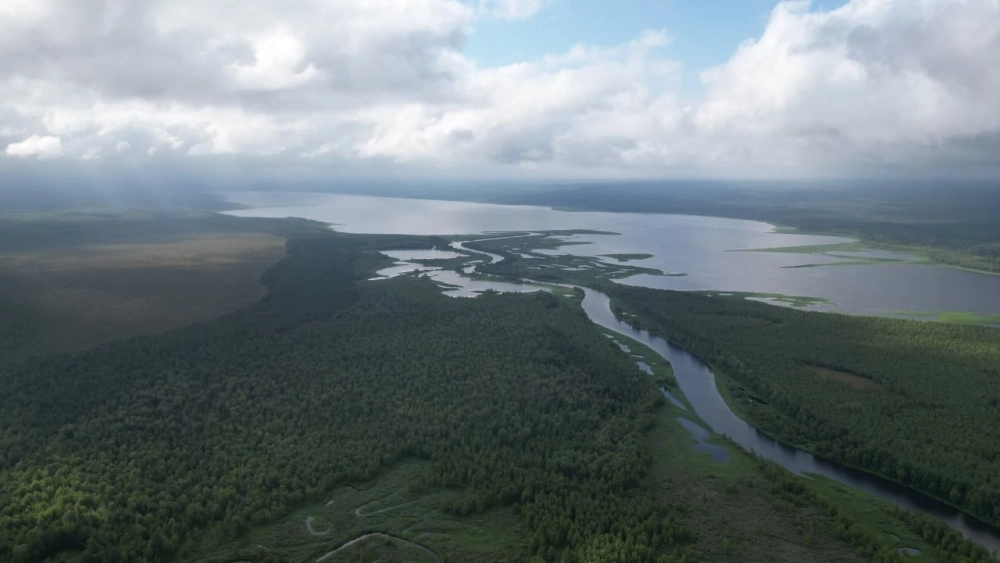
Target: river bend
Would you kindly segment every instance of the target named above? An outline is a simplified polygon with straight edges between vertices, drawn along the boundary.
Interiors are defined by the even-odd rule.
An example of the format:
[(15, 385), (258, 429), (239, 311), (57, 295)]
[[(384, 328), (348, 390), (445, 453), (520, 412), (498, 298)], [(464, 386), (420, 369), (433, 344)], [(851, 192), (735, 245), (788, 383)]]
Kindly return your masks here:
[(716, 388), (714, 375), (706, 364), (690, 353), (644, 330), (639, 330), (616, 318), (611, 310), (609, 296), (588, 288), (582, 288), (585, 293), (583, 308), (594, 324), (634, 339), (646, 345), (670, 362), (680, 388), (698, 416), (715, 432), (728, 437), (744, 449), (780, 465), (798, 474), (816, 474), (863, 491), (903, 509), (920, 512), (937, 519), (994, 553), (1000, 551), (1000, 531), (942, 502), (904, 486), (868, 473), (819, 458), (811, 454), (777, 442), (741, 419), (730, 409)]

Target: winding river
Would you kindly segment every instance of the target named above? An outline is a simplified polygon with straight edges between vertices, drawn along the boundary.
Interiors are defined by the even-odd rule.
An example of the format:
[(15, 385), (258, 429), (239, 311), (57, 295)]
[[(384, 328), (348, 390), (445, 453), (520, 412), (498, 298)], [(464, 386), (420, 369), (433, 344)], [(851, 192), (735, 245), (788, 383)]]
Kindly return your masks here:
[(765, 435), (738, 417), (728, 406), (716, 388), (714, 375), (706, 364), (690, 353), (644, 330), (637, 329), (615, 317), (611, 310), (609, 296), (588, 288), (582, 288), (585, 293), (583, 308), (594, 323), (604, 328), (632, 338), (651, 348), (671, 363), (680, 388), (698, 416), (715, 432), (728, 437), (743, 448), (799, 474), (816, 474), (861, 490), (903, 509), (922, 512), (941, 521), (992, 552), (1000, 551), (1000, 531), (944, 503), (886, 479), (816, 457), (806, 452), (784, 445)]

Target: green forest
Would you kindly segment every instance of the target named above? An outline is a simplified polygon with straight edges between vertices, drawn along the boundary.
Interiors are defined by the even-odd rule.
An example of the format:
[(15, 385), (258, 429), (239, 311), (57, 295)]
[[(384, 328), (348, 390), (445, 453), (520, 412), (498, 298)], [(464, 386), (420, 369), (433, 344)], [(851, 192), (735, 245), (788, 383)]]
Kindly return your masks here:
[(376, 283), (362, 283), (384, 259), (376, 250), (410, 245), (431, 247), (437, 240), (327, 234), (292, 239), (287, 257), (264, 276), (270, 295), (256, 306), (181, 330), (101, 345), (84, 352), (25, 360), (9, 367), (0, 384), (0, 560), (155, 561), (187, 556), (198, 537), (235, 538), (344, 483), (367, 481), (407, 457), (430, 461), (422, 485), (452, 487), (463, 491), (447, 509), (459, 515), (515, 504), (528, 528), (530, 551), (548, 561), (668, 561), (691, 536), (639, 483), (648, 462), (640, 438), (659, 399), (650, 381), (593, 328), (580, 309), (551, 295), (488, 295), (472, 300), (449, 299), (426, 279), (404, 278)]
[(666, 291), (607, 284), (603, 287), (619, 310), (639, 315), (632, 321), (695, 353), (718, 371), (721, 387), (736, 411), (754, 425), (783, 442), (807, 449), (829, 459), (865, 469), (945, 500), (992, 523), (1000, 523), (1000, 346), (995, 328), (806, 312), (728, 297)]

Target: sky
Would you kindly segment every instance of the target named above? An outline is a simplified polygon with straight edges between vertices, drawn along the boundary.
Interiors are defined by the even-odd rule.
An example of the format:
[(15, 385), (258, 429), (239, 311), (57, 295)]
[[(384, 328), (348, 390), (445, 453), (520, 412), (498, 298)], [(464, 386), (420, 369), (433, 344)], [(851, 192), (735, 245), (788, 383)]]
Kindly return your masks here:
[[(552, 2), (535, 4), (540, 7), (533, 17), (517, 18), (489, 18), (478, 22), (466, 48), (466, 54), (480, 63), (493, 66), (520, 62), (566, 51), (581, 43), (598, 46), (610, 47), (630, 41), (646, 30), (666, 31), (671, 40), (669, 56), (683, 62), (688, 75), (696, 81), (697, 71), (724, 63), (743, 42), (758, 37), (765, 29), (770, 15), (776, 4), (775, 0), (696, 1), (692, 0), (557, 0)], [(813, 9), (843, 6), (843, 0), (832, 0), (825, 2), (812, 2)]]
[(1000, 176), (1000, 0), (418, 0), (1, 0), (0, 5), (0, 178), (47, 177), (72, 181), (81, 174), (288, 179), (340, 177), (545, 178), (781, 178), (885, 175), (905, 177)]

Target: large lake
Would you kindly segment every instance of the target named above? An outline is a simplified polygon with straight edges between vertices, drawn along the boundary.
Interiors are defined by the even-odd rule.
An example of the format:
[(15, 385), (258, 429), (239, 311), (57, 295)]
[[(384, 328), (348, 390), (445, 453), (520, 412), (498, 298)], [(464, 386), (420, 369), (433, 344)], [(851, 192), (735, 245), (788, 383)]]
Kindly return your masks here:
[(617, 253), (650, 253), (653, 257), (632, 264), (688, 275), (681, 277), (637, 276), (622, 282), (663, 289), (759, 292), (826, 298), (831, 303), (816, 308), (858, 314), (891, 315), (901, 311), (914, 312), (961, 311), (985, 315), (1000, 314), (1000, 277), (929, 265), (872, 264), (790, 268), (806, 264), (835, 263), (849, 258), (770, 252), (733, 252), (737, 250), (827, 244), (850, 241), (839, 237), (777, 233), (772, 225), (753, 221), (679, 215), (583, 212), (565, 212), (542, 207), (497, 205), (476, 203), (309, 193), (263, 192), (235, 192), (227, 194), (230, 201), (246, 208), (226, 213), (246, 217), (299, 217), (333, 224), (342, 232), (457, 235), (492, 232), (584, 229), (617, 232), (620, 236), (588, 235), (573, 237), (592, 244), (567, 247), (559, 252), (590, 256)]

